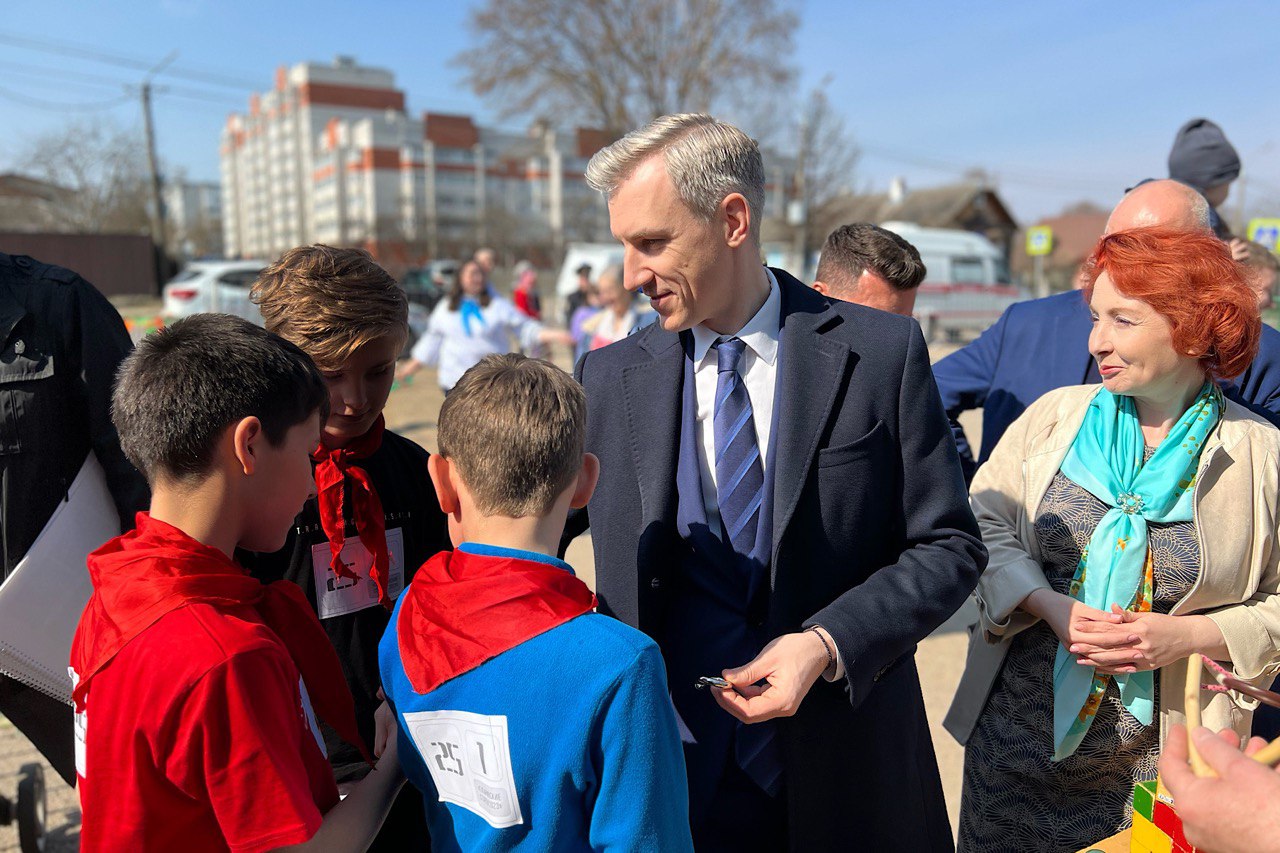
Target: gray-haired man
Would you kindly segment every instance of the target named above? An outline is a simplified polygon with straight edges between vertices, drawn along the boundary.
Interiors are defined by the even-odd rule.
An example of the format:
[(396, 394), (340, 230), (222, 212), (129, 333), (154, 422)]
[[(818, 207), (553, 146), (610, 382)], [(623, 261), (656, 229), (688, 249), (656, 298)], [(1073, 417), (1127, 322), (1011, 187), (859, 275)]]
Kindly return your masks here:
[[(660, 317), (657, 324), (583, 358), (576, 371), (588, 394), (588, 449), (603, 461), (599, 489), (587, 510), (570, 519), (566, 537), (592, 528), (601, 608), (652, 635), (663, 649), (674, 703), (693, 736), (686, 750), (694, 841), (699, 850), (951, 849), (952, 843), (913, 658), (914, 646), (963, 602), (986, 562), (919, 329), (909, 319), (826, 299), (785, 272), (763, 267), (758, 243), (765, 174), (757, 145), (740, 130), (704, 115), (663, 116), (595, 155), (588, 168), (588, 182), (608, 196), (612, 232), (624, 245), (624, 286), (645, 292)], [(731, 688), (694, 689), (702, 676), (724, 676)]]

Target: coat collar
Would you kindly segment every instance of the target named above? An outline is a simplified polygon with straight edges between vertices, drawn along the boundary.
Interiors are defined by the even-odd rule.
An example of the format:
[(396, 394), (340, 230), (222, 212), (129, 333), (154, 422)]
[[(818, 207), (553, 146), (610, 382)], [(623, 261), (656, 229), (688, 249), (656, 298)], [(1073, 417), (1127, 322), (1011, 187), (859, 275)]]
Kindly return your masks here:
[[(780, 289), (780, 358), (778, 373), (776, 459), (771, 476), (774, 482), (772, 563), (776, 564), (777, 546), (799, 502), (803, 488), (847, 370), (858, 362), (856, 354), (845, 344), (826, 336), (845, 321), (829, 300), (780, 269), (771, 269)], [(675, 490), (683, 380), (681, 335), (654, 324), (636, 334), (637, 344), (649, 357), (623, 368), (622, 378), (632, 456), (636, 469), (644, 520), (675, 520)]]

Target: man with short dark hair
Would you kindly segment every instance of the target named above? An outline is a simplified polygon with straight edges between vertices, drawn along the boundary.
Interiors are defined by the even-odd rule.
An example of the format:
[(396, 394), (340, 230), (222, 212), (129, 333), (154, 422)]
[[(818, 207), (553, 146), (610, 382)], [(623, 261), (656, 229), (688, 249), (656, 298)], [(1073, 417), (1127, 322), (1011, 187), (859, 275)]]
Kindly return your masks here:
[(586, 510), (569, 517), (567, 537), (591, 528), (601, 609), (650, 634), (663, 650), (674, 704), (692, 734), (686, 752), (694, 844), (699, 851), (882, 849), (949, 852), (953, 845), (913, 655), (915, 646), (964, 602), (986, 562), (918, 325), (906, 318), (823, 297), (785, 272), (763, 266), (759, 245), (766, 173), (757, 144), (739, 129), (705, 114), (661, 117), (594, 155), (587, 169), (587, 183), (607, 196), (611, 227), (624, 249), (623, 286), (644, 292), (659, 316), (655, 324), (583, 357), (576, 369), (587, 393), (587, 449), (602, 459), (599, 487)]
[(918, 287), (926, 275), (926, 268), (916, 248), (899, 235), (870, 223), (862, 222), (840, 226), (829, 235), (822, 251), (813, 288), (820, 293), (838, 299), (905, 316), (911, 316)]

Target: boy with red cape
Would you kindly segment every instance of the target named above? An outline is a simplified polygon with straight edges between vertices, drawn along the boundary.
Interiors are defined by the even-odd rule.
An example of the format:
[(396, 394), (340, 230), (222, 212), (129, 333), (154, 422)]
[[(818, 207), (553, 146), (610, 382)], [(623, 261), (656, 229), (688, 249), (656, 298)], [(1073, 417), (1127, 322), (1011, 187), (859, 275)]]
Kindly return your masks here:
[(364, 782), (342, 804), (318, 734), (317, 715), (363, 752), (341, 666), (298, 588), (286, 583), (262, 585), (231, 558), (236, 547), (272, 550), (282, 544), (297, 508), (314, 491), (309, 454), (317, 439), (328, 400), (322, 380), (305, 354), (284, 340), (234, 316), (207, 314), (186, 319), (146, 339), (125, 362), (113, 398), (113, 418), (126, 456), (145, 474), (153, 495), (150, 513), (139, 513), (135, 530), (104, 545), (88, 559), (94, 590), (74, 637), (70, 663), (74, 687), (77, 774), (82, 811), (81, 848), (86, 851), (235, 851), (361, 849), (373, 838), (402, 783), (394, 742)]
[(598, 476), (598, 460), (584, 451), (586, 400), (581, 387), (555, 365), (517, 355), (494, 355), (467, 371), (446, 400), (439, 416), (439, 453), (430, 459), (431, 476), (457, 550), (439, 554), (422, 566), (399, 602), (379, 648), (383, 683), (400, 728), (401, 758), (410, 779), (423, 793), (433, 844), (448, 850), (692, 850), (683, 755), (659, 647), (642, 633), (595, 611), (595, 595), (556, 554), (568, 510), (586, 504)]

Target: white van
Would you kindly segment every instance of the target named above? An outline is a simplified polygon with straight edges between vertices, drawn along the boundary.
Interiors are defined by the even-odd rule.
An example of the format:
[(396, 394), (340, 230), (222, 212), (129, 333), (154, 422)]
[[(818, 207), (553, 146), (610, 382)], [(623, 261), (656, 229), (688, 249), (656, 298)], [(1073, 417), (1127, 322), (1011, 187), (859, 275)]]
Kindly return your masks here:
[(892, 221), (883, 223), (882, 227), (899, 235), (916, 247), (927, 269), (925, 280), (919, 287), (914, 312), (928, 341), (938, 338), (955, 339), (963, 332), (978, 333), (992, 325), (1009, 305), (1028, 297), (1012, 284), (1002, 253), (984, 236), (967, 231), (927, 227), (905, 222)]

